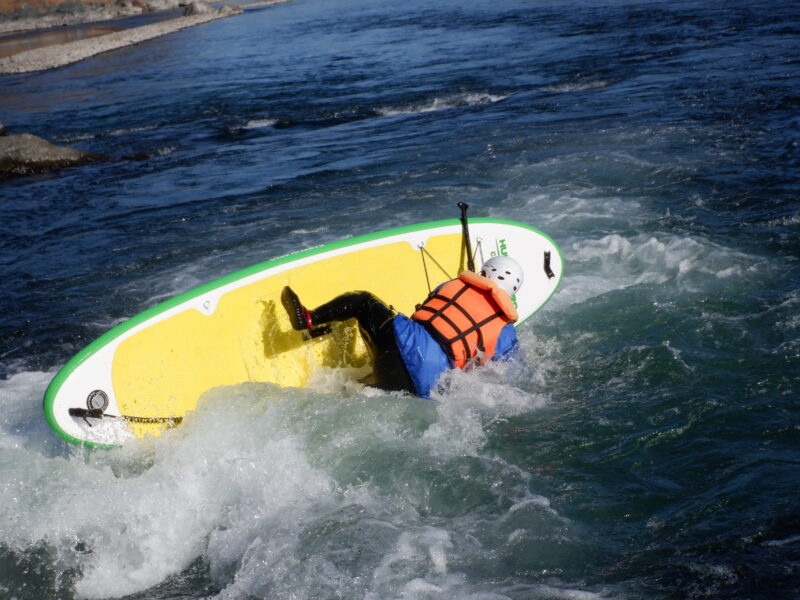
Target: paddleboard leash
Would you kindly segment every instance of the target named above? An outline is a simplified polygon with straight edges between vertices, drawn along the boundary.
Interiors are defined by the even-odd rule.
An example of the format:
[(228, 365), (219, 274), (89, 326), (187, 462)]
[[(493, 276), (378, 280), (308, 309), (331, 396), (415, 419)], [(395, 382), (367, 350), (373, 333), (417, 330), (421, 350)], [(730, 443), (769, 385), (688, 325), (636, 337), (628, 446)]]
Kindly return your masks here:
[(101, 419), (106, 418), (121, 419), (132, 423), (143, 424), (165, 424), (171, 427), (180, 424), (184, 418), (178, 416), (166, 417), (144, 417), (121, 415), (114, 415), (105, 412), (109, 404), (109, 399), (107, 393), (99, 389), (91, 392), (87, 397), (86, 402), (87, 408), (69, 408), (68, 413), (70, 416), (83, 419), (90, 428), (92, 424), (88, 419)]
[(142, 424), (164, 424), (170, 426), (178, 426), (184, 418), (179, 416), (163, 417), (141, 417), (125, 415), (114, 415), (109, 413), (105, 413), (102, 408), (92, 408), (88, 409), (80, 408), (69, 408), (67, 413), (71, 416), (83, 419), (90, 428), (92, 424), (88, 419), (96, 419), (100, 420), (104, 418), (120, 419), (131, 423)]

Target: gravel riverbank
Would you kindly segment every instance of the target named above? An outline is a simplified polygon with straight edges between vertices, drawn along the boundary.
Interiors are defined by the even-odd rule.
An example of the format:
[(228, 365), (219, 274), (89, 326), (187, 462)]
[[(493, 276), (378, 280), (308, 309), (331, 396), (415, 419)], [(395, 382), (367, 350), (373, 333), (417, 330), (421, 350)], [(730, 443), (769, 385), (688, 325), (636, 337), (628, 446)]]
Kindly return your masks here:
[(241, 14), (244, 9), (282, 3), (290, 0), (269, 0), (238, 6), (223, 6), (220, 10), (212, 9), (191, 14), (190, 10), (183, 16), (143, 26), (61, 44), (37, 48), (0, 58), (0, 74), (22, 74), (56, 68), (71, 64), (98, 54), (131, 45), (215, 20)]

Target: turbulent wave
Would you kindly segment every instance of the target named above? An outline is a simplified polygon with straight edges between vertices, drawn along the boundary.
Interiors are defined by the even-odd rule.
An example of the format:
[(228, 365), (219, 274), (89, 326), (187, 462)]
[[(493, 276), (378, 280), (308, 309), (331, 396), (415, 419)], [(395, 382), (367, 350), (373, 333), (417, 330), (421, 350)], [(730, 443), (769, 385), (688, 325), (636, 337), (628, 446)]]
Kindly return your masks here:
[[(533, 543), (533, 536), (563, 536), (564, 522), (544, 498), (527, 494), (522, 484), (528, 476), (498, 458), (484, 455), (486, 427), (499, 417), (536, 409), (543, 400), (497, 384), (476, 374), (468, 374), (440, 404), (355, 387), (343, 393), (341, 373), (330, 373), (317, 380), (317, 387), (338, 389), (337, 395), (315, 390), (283, 390), (275, 386), (254, 384), (221, 389), (208, 394), (183, 425), (156, 440), (142, 441), (103, 454), (84, 454), (76, 450), (56, 463), (42, 454), (47, 436), (24, 439), (13, 433), (40, 421), (28, 404), (42, 393), (50, 374), (24, 372), (0, 384), (0, 396), (7, 406), (3, 426), (3, 448), (25, 443), (32, 450), (13, 464), (3, 463), (7, 483), (0, 491), (3, 544), (19, 556), (45, 545), (55, 568), (78, 569), (72, 584), (79, 597), (100, 598), (140, 592), (180, 574), (200, 559), (209, 565), (209, 584), (219, 598), (335, 591), (361, 597), (382, 597), (400, 585), (410, 589), (438, 589), (449, 598), (474, 593), (461, 566), (449, 565), (455, 555), (468, 562), (479, 558), (478, 540), (486, 535), (508, 535), (513, 545)], [(468, 516), (456, 527), (433, 526), (423, 514), (428, 510), (460, 511), (486, 493), (508, 508), (497, 518), (491, 534), (482, 519)], [(453, 498), (447, 488), (475, 468), (475, 479)], [(442, 494), (431, 494), (422, 476), (442, 484)], [(39, 502), (14, 501), (40, 493)], [(359, 554), (362, 547), (374, 548), (371, 558)], [(61, 475), (53, 480), (49, 474), (56, 465)]]
[(547, 85), (541, 88), (542, 91), (560, 93), (576, 92), (602, 89), (609, 86), (609, 82), (601, 80), (595, 80), (597, 81), (565, 82)]
[(257, 119), (253, 119), (249, 120), (244, 124), (243, 129), (260, 129), (270, 127), (276, 124), (279, 121), (276, 119), (261, 118)]
[(79, 133), (62, 136), (53, 139), (54, 141), (64, 143), (71, 143), (103, 138), (111, 138), (124, 136), (137, 133), (157, 130), (161, 125), (156, 124), (124, 128), (120, 128), (104, 131), (97, 133)]
[(634, 285), (661, 284), (669, 282), (675, 291), (694, 292), (715, 287), (714, 281), (727, 280), (737, 281), (744, 287), (758, 285), (747, 281), (748, 274), (758, 280), (772, 269), (768, 261), (700, 240), (668, 236), (662, 239), (646, 235), (637, 235), (627, 238), (614, 233), (595, 240), (584, 240), (573, 243), (569, 251), (574, 275), (562, 291), (556, 302), (582, 302), (593, 296)]
[(435, 98), (429, 101), (406, 105), (391, 107), (384, 107), (376, 109), (377, 113), (382, 116), (392, 116), (412, 114), (418, 114), (446, 110), (459, 107), (491, 104), (504, 100), (509, 95), (496, 95), (484, 93), (462, 93), (453, 95)]

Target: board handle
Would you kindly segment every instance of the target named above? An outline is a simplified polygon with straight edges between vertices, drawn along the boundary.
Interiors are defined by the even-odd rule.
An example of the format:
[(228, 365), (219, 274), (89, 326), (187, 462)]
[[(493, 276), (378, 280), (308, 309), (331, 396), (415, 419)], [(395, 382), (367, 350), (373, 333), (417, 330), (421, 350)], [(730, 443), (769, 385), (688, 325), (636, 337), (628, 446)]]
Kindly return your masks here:
[(551, 251), (544, 251), (544, 270), (549, 280), (555, 277), (555, 275), (551, 268)]

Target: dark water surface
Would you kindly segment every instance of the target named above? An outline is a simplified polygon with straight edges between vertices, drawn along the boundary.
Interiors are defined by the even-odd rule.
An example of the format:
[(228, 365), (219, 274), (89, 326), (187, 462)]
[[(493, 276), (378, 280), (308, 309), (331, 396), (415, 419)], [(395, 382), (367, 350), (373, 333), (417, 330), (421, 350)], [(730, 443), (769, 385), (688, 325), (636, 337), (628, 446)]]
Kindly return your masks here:
[[(595, 2), (591, 1), (405, 2), (299, 0), (180, 32), (44, 74), (0, 77), (0, 120), (9, 128), (112, 157), (145, 156), (0, 183), (0, 595), (12, 598), (509, 598), (788, 599), (800, 596), (800, 204), (800, 4), (786, 1)], [(73, 354), (110, 327), (165, 298), (250, 264), (351, 235), (454, 215), (457, 201), (467, 201), (475, 215), (518, 219), (542, 228), (560, 244), (567, 265), (563, 285), (545, 309), (522, 327), (523, 364), (453, 375), (449, 391), (434, 402), (388, 396), (324, 371), (309, 390), (254, 384), (213, 392), (184, 424), (167, 435), (103, 453), (68, 447), (49, 431), (41, 415), (41, 395), (55, 372)]]

